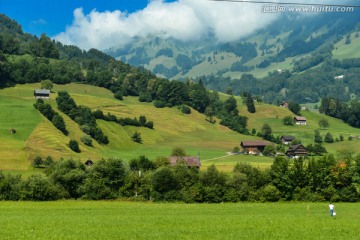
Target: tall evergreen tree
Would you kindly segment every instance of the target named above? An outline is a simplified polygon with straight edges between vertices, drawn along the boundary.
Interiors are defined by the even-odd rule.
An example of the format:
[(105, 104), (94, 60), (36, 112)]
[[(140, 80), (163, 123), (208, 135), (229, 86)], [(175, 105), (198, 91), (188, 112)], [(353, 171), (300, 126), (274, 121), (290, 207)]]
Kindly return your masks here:
[(246, 98), (246, 102), (245, 100), (247, 108), (247, 109), (249, 113), (255, 113), (256, 111), (253, 98), (251, 95), (252, 94), (248, 94)]

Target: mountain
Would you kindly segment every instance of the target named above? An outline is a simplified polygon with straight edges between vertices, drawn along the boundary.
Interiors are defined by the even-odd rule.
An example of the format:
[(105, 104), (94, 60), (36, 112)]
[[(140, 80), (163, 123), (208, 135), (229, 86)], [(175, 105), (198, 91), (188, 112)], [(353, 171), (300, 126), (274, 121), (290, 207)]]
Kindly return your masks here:
[[(134, 38), (132, 43), (121, 49), (110, 49), (105, 52), (116, 58), (128, 63), (146, 68), (159, 76), (174, 79), (203, 79), (205, 86), (211, 89), (224, 92), (231, 88), (233, 93), (238, 95), (245, 91), (250, 92), (254, 95), (259, 95), (267, 102), (277, 103), (286, 100), (291, 100), (301, 103), (318, 102), (321, 97), (329, 96), (338, 97), (343, 100), (355, 99), (360, 93), (360, 88), (355, 82), (359, 75), (358, 64), (353, 62), (360, 57), (359, 33), (360, 29), (360, 14), (355, 13), (328, 13), (308, 15), (290, 14), (284, 14), (268, 26), (237, 42), (219, 43), (211, 36), (201, 41), (185, 43), (172, 39), (163, 39), (153, 36), (146, 38)], [(319, 79), (319, 73), (314, 71), (323, 66), (319, 71), (327, 75), (321, 74), (321, 83), (305, 84), (305, 86), (316, 85), (299, 92), (299, 78)], [(332, 80), (339, 75), (349, 76), (342, 82), (342, 87)], [(278, 78), (286, 78), (280, 85), (269, 73), (273, 75), (284, 73)], [(249, 78), (255, 84), (249, 84)]]
[[(360, 27), (359, 24), (360, 16), (355, 12), (341, 14), (331, 13), (312, 15), (284, 14), (268, 26), (237, 42), (219, 43), (211, 36), (196, 42), (181, 42), (172, 38), (164, 39), (154, 36), (143, 38), (135, 37), (131, 43), (121, 49), (109, 49), (105, 51), (112, 56), (123, 61), (136, 66), (142, 66), (158, 74), (169, 78), (178, 79), (190, 77), (192, 78), (210, 74), (226, 76), (237, 77), (245, 72), (250, 73), (257, 77), (267, 76), (267, 70), (288, 69), (293, 68), (293, 62), (316, 51), (325, 46), (333, 46), (340, 43), (343, 38), (348, 39), (346, 46), (351, 47), (351, 39), (357, 38)], [(339, 48), (332, 51), (336, 57), (345, 58), (341, 54)], [(359, 57), (359, 54), (353, 54), (348, 57)]]

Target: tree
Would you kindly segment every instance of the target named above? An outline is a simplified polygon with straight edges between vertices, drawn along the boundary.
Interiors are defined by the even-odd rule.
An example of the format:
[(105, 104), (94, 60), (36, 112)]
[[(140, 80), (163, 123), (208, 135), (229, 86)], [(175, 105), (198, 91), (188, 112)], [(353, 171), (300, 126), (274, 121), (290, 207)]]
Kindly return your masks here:
[(64, 112), (65, 114), (69, 114), (71, 110), (76, 108), (77, 107), (75, 102), (70, 96), (68, 92), (63, 91), (59, 91), (58, 93), (58, 97), (56, 99), (57, 104), (60, 111)]
[(172, 151), (171, 155), (174, 156), (182, 157), (186, 156), (186, 153), (184, 149), (180, 147), (175, 147)]
[(147, 122), (146, 117), (142, 115), (142, 116), (139, 117), (139, 120), (140, 126), (145, 126), (146, 122)]
[[(177, 191), (179, 189), (180, 185), (180, 184), (174, 173), (172, 172), (170, 168), (166, 167), (162, 167), (158, 169), (157, 169), (152, 176), (151, 183), (153, 190), (159, 194), (158, 197), (157, 195), (158, 200), (164, 199), (165, 197), (164, 195), (169, 192)], [(173, 198), (175, 196), (168, 196), (168, 200), (176, 200), (174, 199), (169, 199), (169, 197)]]
[(322, 143), (323, 141), (323, 140), (320, 134), (320, 132), (317, 128), (317, 130), (315, 130), (314, 141), (316, 143)]
[(80, 188), (84, 181), (86, 176), (84, 164), (79, 161), (76, 161), (72, 159), (66, 160), (61, 160), (52, 165), (47, 169), (47, 173), (54, 184), (59, 185), (64, 189), (66, 197), (73, 198), (77, 198), (81, 197)]
[(247, 109), (249, 113), (255, 113), (256, 111), (253, 98), (252, 98), (251, 94), (248, 94), (246, 97), (245, 104), (246, 102)]
[(223, 107), (226, 113), (230, 113), (231, 114), (236, 115), (240, 112), (237, 109), (237, 104), (236, 99), (232, 96), (230, 96), (224, 103)]
[(92, 139), (89, 135), (85, 134), (87, 135), (83, 135), (80, 140), (82, 141), (80, 142), (82, 142), (86, 145), (92, 147)]
[(283, 118), (283, 121), (284, 125), (294, 125), (294, 118), (291, 116), (287, 116)]
[(204, 111), (205, 116), (209, 117), (209, 121), (210, 123), (214, 123), (214, 119), (213, 118), (215, 114), (215, 111), (213, 107), (212, 106), (208, 106), (207, 108), (206, 106), (205, 113)]
[(43, 164), (43, 160), (40, 156), (36, 156), (34, 160), (33, 161), (33, 166), (36, 168), (40, 168), (42, 165)]
[(233, 153), (239, 153), (240, 152), (240, 148), (237, 146), (236, 145), (233, 149)]
[(263, 123), (263, 126), (261, 130), (262, 136), (265, 139), (271, 141), (273, 137), (272, 134), (272, 130), (269, 124), (265, 123), (264, 125)]
[(185, 105), (181, 105), (180, 109), (181, 107), (181, 112), (185, 114), (190, 114), (191, 113), (191, 109), (187, 106)]
[(54, 114), (53, 119), (52, 117), (52, 122), (55, 127), (61, 131), (64, 135), (68, 135), (68, 131), (67, 131), (65, 123), (63, 117), (58, 114)]
[(265, 146), (265, 147), (263, 151), (263, 155), (267, 156), (271, 156), (275, 155), (275, 149), (272, 145), (269, 145)]
[(333, 137), (329, 131), (325, 136), (324, 141), (328, 143), (333, 143), (334, 141)]
[(321, 118), (323, 119), (320, 119), (318, 123), (321, 128), (324, 129), (328, 127), (329, 127), (329, 123), (327, 119)]
[(290, 111), (297, 115), (299, 115), (300, 114), (301, 106), (298, 104), (294, 102), (290, 101), (288, 104), (288, 107)]
[(141, 134), (139, 132), (135, 132), (131, 137), (131, 138), (134, 142), (141, 143), (142, 143), (142, 141)]
[(53, 86), (53, 84), (51, 80), (45, 80), (41, 81), (41, 89), (43, 89), (52, 90)]
[(80, 153), (80, 151), (78, 143), (76, 140), (70, 140), (69, 143), (69, 148), (75, 152)]
[(123, 100), (123, 96), (122, 91), (119, 90), (115, 92), (114, 97), (115, 98), (119, 100)]

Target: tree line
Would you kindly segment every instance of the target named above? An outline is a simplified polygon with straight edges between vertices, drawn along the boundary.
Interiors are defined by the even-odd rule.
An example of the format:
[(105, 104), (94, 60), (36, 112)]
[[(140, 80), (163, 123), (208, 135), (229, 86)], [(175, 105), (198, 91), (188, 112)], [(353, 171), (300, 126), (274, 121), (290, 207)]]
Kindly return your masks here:
[(103, 159), (90, 166), (86, 166), (82, 163), (73, 159), (61, 160), (54, 162), (49, 156), (45, 162), (44, 174), (36, 174), (24, 179), (17, 175), (5, 174), (0, 171), (0, 200), (21, 200), (42, 201), (62, 199), (89, 199), (93, 200), (121, 198), (136, 201), (179, 201), (189, 203), (211, 203), (249, 201), (269, 202), (282, 201), (336, 201), (355, 202), (360, 200), (360, 155), (355, 156), (350, 152), (341, 152), (336, 157), (332, 154), (318, 158), (300, 159), (290, 159), (282, 157), (276, 157), (270, 168), (263, 170), (246, 163), (238, 163), (230, 173), (221, 172), (213, 165), (202, 172), (195, 168), (189, 168), (183, 163), (172, 167), (166, 157), (158, 157), (154, 162), (143, 156), (132, 160), (128, 163), (118, 159)]

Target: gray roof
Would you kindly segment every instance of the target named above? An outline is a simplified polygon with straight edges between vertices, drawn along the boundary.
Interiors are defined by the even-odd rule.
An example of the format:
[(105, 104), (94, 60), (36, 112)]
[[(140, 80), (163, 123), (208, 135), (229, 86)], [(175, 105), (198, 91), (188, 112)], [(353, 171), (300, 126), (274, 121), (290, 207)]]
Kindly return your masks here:
[(34, 93), (37, 94), (49, 94), (50, 96), (50, 90), (44, 89), (38, 89), (34, 90)]
[(281, 139), (284, 139), (286, 141), (291, 141), (295, 139), (295, 137), (290, 135), (286, 136), (282, 136)]

